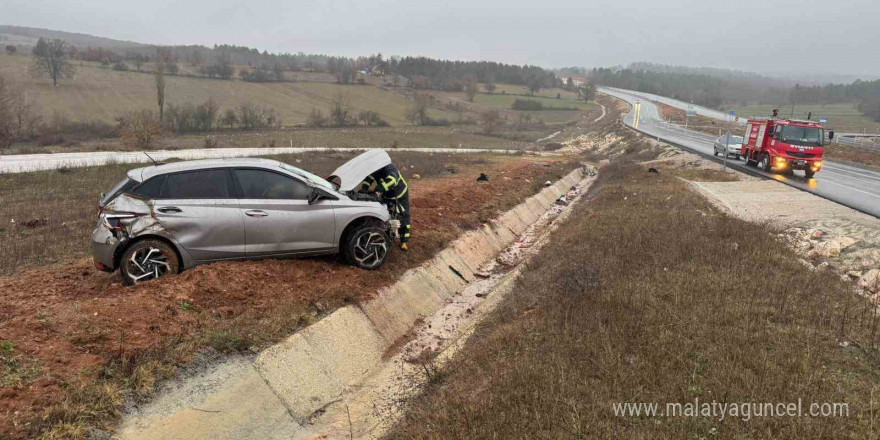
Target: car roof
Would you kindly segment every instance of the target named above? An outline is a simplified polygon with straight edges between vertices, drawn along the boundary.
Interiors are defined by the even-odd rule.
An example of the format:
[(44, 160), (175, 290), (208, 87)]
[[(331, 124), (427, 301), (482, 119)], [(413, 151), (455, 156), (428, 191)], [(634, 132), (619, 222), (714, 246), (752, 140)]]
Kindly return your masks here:
[(141, 182), (157, 175), (186, 171), (204, 169), (246, 166), (266, 168), (280, 168), (281, 162), (275, 160), (259, 158), (220, 158), (216, 159), (190, 160), (149, 166), (131, 170), (127, 173), (129, 178)]

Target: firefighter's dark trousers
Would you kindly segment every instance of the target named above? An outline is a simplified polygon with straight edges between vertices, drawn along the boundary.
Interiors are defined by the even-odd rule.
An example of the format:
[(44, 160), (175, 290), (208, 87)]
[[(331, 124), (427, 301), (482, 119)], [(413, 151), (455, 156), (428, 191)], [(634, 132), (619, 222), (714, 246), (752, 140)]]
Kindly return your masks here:
[(411, 233), (411, 215), (409, 197), (408, 191), (399, 199), (397, 201), (396, 207), (399, 219), (401, 223), (399, 231), (400, 238), (402, 243), (406, 243), (410, 241)]

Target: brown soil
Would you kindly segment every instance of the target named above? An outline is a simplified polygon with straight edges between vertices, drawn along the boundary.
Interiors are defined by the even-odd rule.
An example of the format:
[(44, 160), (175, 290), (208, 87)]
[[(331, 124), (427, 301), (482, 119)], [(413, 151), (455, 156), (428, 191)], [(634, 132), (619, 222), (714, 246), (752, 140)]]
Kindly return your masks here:
[[(573, 168), (570, 163), (522, 158), (486, 165), (469, 166), (453, 177), (419, 180), (411, 179), (414, 247), (408, 254), (393, 253), (380, 271), (362, 271), (343, 264), (334, 257), (303, 259), (216, 263), (131, 288), (122, 287), (117, 276), (95, 271), (88, 258), (47, 267), (24, 270), (14, 276), (0, 277), (0, 339), (13, 343), (15, 356), (22, 364), (41, 368), (41, 374), (34, 380), (0, 389), (0, 438), (23, 436), (50, 429), (55, 420), (40, 421), (43, 410), (63, 400), (72, 383), (119, 379), (120, 364), (129, 371), (150, 360), (173, 366), (187, 363), (201, 347), (212, 346), (222, 350), (234, 345), (234, 351), (260, 348), (278, 340), (346, 302), (366, 299), (381, 286), (391, 283), (405, 271), (425, 261), (460, 234), (461, 229), (480, 224), (537, 191), (545, 180), (553, 180)], [(489, 173), (493, 181), (478, 184), (474, 178), (482, 171)], [(132, 387), (130, 377), (123, 383)]]

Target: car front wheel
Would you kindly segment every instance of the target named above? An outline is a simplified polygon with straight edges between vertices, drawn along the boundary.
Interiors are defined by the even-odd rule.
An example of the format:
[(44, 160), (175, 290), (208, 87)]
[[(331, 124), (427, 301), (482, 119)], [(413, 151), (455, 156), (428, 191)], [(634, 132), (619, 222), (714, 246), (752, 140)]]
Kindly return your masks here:
[(377, 226), (364, 226), (349, 234), (343, 248), (343, 254), (347, 262), (352, 265), (363, 269), (370, 270), (378, 269), (384, 262), (391, 247), (391, 241), (385, 231), (385, 230)]
[(176, 274), (179, 270), (179, 261), (176, 253), (168, 244), (157, 240), (144, 240), (131, 245), (122, 256), (120, 263), (120, 273), (124, 285), (130, 286), (138, 283), (155, 279), (170, 274)]

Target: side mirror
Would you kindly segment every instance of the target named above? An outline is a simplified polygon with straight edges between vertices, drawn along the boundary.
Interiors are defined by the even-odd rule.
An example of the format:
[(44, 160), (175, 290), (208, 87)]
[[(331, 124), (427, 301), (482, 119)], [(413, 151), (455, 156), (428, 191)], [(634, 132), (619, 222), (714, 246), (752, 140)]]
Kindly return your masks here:
[(830, 132), (829, 130), (828, 136), (829, 140), (833, 140), (835, 135), (834, 131), (832, 129)]
[(308, 198), (307, 200), (309, 205), (312, 205), (318, 202), (321, 198), (321, 194), (316, 188), (312, 188)]

